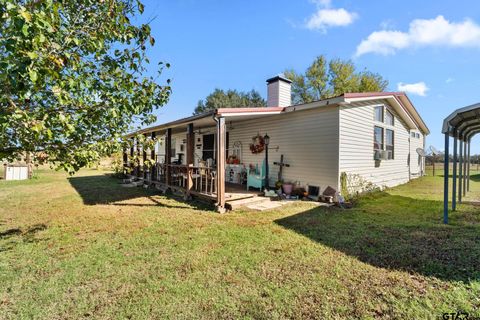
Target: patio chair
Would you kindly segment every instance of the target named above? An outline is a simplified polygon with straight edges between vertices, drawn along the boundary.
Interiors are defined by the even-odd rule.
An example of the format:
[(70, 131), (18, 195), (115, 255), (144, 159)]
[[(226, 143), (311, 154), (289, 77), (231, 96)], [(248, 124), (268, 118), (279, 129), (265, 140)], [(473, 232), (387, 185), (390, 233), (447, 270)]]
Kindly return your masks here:
[(259, 188), (261, 191), (265, 185), (265, 181), (266, 165), (265, 160), (264, 160), (260, 169), (260, 171), (258, 167), (258, 163), (253, 171), (249, 168), (247, 168), (247, 191), (248, 189), (249, 191), (250, 187)]

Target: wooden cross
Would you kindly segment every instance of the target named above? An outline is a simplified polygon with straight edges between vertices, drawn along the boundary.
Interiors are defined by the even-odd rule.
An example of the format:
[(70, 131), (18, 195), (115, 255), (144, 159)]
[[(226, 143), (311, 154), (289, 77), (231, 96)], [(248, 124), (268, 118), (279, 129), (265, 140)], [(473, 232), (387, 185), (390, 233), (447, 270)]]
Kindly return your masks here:
[(282, 153), (280, 160), (280, 162), (274, 162), (274, 166), (275, 165), (279, 166), (278, 179), (278, 181), (282, 181), (283, 166), (284, 167), (290, 167), (290, 165), (285, 163), (284, 162), (284, 157)]

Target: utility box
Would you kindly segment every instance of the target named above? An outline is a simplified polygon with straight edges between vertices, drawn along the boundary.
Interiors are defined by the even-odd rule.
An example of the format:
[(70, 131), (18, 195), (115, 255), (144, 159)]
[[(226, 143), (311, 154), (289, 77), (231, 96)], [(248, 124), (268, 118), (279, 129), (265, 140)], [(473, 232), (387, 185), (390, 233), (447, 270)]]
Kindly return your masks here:
[(7, 180), (25, 180), (29, 178), (29, 169), (28, 165), (16, 164), (5, 164), (4, 167), (4, 179)]

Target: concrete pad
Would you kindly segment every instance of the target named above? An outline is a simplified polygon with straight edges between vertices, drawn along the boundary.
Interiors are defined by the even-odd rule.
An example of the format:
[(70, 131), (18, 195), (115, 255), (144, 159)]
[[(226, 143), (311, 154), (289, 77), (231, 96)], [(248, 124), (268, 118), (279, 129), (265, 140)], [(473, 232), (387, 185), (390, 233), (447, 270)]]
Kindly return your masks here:
[(265, 202), (258, 203), (254, 203), (246, 206), (248, 208), (252, 210), (263, 211), (277, 208), (282, 206), (285, 203), (269, 201), (265, 201)]

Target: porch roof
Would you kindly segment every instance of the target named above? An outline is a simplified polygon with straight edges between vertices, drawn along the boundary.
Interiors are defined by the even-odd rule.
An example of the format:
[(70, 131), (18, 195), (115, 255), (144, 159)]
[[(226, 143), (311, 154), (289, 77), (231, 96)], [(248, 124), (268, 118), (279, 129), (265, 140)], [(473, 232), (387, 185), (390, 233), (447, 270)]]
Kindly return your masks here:
[(250, 118), (255, 118), (282, 113), (285, 108), (283, 107), (262, 107), (258, 108), (221, 108), (196, 115), (184, 118), (170, 122), (146, 128), (140, 130), (129, 134), (125, 137), (132, 137), (137, 134), (143, 134), (152, 132), (165, 130), (169, 128), (174, 129), (180, 127), (184, 127), (190, 123), (194, 123), (197, 128), (210, 127), (215, 125), (215, 118), (220, 117), (231, 118), (235, 117), (236, 120), (246, 120)]

